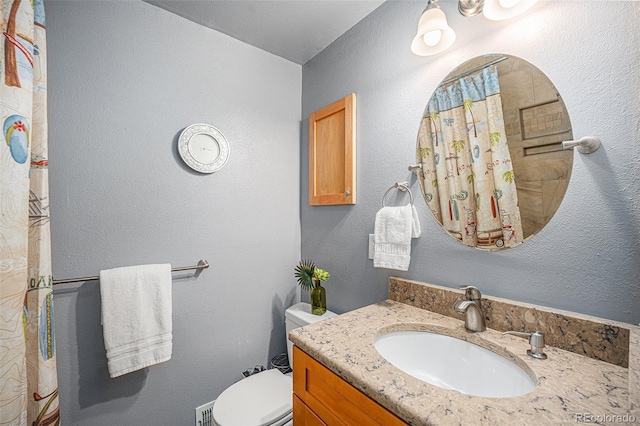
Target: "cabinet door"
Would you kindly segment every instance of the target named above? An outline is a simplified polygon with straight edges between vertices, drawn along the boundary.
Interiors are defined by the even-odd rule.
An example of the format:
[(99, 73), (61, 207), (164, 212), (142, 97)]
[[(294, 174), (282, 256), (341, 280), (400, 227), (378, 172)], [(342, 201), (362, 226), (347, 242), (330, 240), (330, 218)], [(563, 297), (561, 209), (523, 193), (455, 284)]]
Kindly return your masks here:
[(293, 422), (295, 426), (326, 426), (326, 424), (312, 411), (294, 394), (293, 397)]
[[(376, 425), (385, 426), (406, 425), (406, 423), (386, 409), (335, 374), (295, 346), (294, 347), (294, 371), (293, 375), (295, 395), (311, 410), (315, 413), (328, 425), (343, 425), (347, 426), (358, 425)], [(296, 414), (294, 405), (294, 418)]]
[(356, 143), (355, 110), (356, 94), (351, 94), (309, 115), (309, 205), (321, 205), (356, 204), (356, 166), (355, 147)]

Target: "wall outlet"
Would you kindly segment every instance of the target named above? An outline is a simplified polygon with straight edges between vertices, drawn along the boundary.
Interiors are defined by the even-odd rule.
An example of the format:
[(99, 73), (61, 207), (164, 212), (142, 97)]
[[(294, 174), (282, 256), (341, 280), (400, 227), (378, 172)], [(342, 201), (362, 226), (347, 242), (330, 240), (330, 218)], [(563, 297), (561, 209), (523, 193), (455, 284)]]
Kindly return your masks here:
[(368, 254), (368, 258), (372, 260), (374, 259), (374, 234), (369, 234)]
[(214, 426), (212, 411), (215, 400), (195, 408), (195, 426)]

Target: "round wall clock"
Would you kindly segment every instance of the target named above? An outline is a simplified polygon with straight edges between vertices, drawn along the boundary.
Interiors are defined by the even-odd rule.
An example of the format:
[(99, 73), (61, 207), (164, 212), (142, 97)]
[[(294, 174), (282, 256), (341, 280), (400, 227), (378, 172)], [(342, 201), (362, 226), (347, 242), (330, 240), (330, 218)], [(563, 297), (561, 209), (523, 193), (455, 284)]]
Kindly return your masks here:
[(217, 129), (211, 125), (199, 123), (191, 125), (185, 128), (180, 135), (178, 142), (178, 149), (181, 157), (186, 164), (192, 169), (202, 173), (212, 173), (221, 169), (226, 163), (229, 157), (230, 150), (228, 142), (222, 133)]

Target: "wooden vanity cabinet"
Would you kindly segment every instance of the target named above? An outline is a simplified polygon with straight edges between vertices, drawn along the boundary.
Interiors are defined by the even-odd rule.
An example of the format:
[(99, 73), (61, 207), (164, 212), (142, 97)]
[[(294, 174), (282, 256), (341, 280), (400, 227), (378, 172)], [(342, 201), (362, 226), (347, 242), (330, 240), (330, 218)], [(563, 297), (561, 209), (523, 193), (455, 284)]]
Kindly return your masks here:
[(315, 360), (294, 345), (293, 402), (293, 420), (295, 426), (340, 425), (350, 426), (357, 425), (372, 425), (391, 426), (408, 424), (399, 418)]

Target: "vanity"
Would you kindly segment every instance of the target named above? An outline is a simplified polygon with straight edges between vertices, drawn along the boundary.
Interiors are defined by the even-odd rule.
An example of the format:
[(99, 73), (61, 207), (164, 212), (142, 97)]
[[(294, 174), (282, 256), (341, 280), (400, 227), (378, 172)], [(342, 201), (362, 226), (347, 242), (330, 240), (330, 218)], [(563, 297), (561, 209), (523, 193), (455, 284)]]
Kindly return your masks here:
[[(290, 338), (296, 346), (294, 357), (294, 419), (297, 425), (347, 424), (414, 425), (487, 424), (493, 425), (574, 423), (597, 418), (602, 424), (638, 421), (638, 345), (639, 327), (565, 312), (488, 297), (483, 298), (488, 329), (479, 333), (468, 332), (452, 307), (456, 298), (463, 298), (463, 291), (390, 277), (389, 299), (291, 332)], [(447, 335), (488, 349), (516, 365), (534, 380), (535, 388), (524, 395), (502, 398), (474, 396), (432, 385), (395, 367), (376, 350), (374, 344), (379, 337), (395, 332), (413, 330)], [(534, 359), (526, 354), (530, 347), (526, 339), (502, 333), (504, 325), (499, 318), (520, 330), (525, 327), (550, 328), (542, 331), (548, 334), (547, 359)], [(566, 341), (561, 349), (553, 345), (563, 336)], [(522, 315), (521, 322), (509, 315)], [(591, 341), (599, 335), (601, 342)]]
[(330, 370), (298, 348), (294, 346), (294, 394), (293, 399), (294, 425), (317, 425), (332, 424), (361, 425), (376, 424), (393, 426), (407, 424), (403, 420), (334, 373)]

